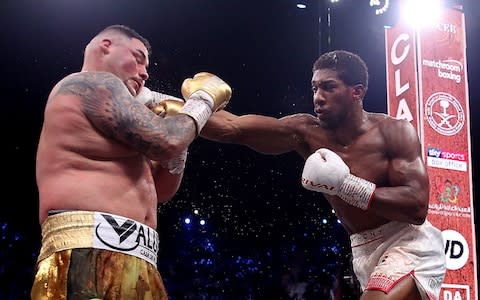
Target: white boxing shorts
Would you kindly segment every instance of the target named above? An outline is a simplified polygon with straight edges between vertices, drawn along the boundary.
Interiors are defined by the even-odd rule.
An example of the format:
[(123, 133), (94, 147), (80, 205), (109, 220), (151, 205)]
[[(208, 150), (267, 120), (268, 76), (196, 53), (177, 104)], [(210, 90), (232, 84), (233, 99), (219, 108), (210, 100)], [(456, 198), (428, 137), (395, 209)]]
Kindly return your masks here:
[(416, 225), (392, 221), (375, 229), (353, 234), (350, 237), (352, 250), (354, 271), (360, 283), (362, 290), (379, 290), (388, 293), (399, 282), (407, 276), (412, 276), (424, 300), (431, 300), (438, 299), (446, 270), (446, 258), (444, 252), (444, 244), (441, 232), (426, 220), (422, 225)]

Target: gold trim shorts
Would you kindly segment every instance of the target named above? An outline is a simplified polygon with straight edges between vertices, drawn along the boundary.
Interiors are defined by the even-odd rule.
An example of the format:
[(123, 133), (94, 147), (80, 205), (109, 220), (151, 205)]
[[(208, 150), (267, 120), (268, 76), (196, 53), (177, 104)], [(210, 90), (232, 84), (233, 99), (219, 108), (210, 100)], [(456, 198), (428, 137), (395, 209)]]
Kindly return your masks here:
[(143, 224), (127, 218), (107, 213), (80, 211), (69, 211), (49, 216), (42, 225), (42, 245), (37, 263), (35, 277), (31, 292), (31, 300), (62, 299), (75, 300), (92, 299), (115, 300), (125, 299), (146, 300), (167, 300), (167, 294), (161, 276), (156, 267), (157, 254), (159, 243), (158, 233), (153, 229)]
[(352, 250), (354, 271), (360, 283), (362, 290), (378, 290), (388, 293), (399, 282), (407, 276), (412, 276), (423, 299), (438, 299), (446, 270), (446, 260), (444, 252), (444, 245), (441, 232), (426, 220), (421, 226), (398, 222), (390, 222), (375, 229), (350, 235)]

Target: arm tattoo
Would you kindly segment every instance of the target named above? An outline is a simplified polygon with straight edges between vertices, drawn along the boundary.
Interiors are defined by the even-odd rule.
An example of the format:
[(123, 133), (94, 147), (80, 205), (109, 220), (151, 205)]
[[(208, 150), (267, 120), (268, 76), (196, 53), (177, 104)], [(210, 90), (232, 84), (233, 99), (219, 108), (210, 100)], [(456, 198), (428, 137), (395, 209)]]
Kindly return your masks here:
[(189, 116), (179, 114), (174, 118), (161, 118), (150, 112), (148, 108), (134, 99), (123, 82), (111, 73), (103, 72), (82, 72), (68, 77), (61, 82), (57, 94), (72, 94), (80, 97), (83, 111), (91, 123), (106, 137), (118, 140), (146, 154), (150, 154), (154, 157), (162, 155), (165, 150), (166, 142), (169, 138), (178, 141), (185, 141), (186, 145), (195, 137), (195, 124)]

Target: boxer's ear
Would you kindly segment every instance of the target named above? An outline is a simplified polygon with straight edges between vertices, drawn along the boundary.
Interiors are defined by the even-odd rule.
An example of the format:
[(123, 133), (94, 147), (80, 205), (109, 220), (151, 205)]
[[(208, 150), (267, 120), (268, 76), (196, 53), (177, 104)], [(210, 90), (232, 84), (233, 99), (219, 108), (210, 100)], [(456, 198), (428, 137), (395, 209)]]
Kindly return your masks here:
[(100, 49), (103, 51), (101, 52), (105, 54), (109, 53), (110, 49), (111, 44), (112, 46), (112, 41), (109, 39), (103, 39), (100, 43)]
[(365, 95), (366, 89), (365, 91), (365, 87), (361, 84), (357, 84), (352, 87), (352, 93), (353, 99), (357, 102), (358, 102), (362, 101)]

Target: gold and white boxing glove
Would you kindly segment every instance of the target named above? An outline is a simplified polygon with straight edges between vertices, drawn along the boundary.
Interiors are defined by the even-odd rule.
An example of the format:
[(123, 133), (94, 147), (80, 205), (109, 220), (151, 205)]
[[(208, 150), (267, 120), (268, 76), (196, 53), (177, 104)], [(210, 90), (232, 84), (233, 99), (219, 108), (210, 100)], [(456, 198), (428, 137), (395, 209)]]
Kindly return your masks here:
[[(135, 99), (140, 102), (147, 106), (150, 110), (156, 114), (161, 117), (165, 117), (174, 115), (180, 112), (184, 104), (184, 100), (167, 94), (163, 94), (155, 91), (151, 91), (148, 87), (143, 87), (141, 91)], [(187, 158), (187, 150), (189, 149), (184, 149), (180, 154), (173, 158), (169, 160), (160, 163), (162, 167), (167, 169), (172, 174), (181, 174), (184, 170)]]
[(167, 115), (172, 115), (178, 113), (181, 109), (185, 102), (183, 99), (175, 97), (170, 95), (157, 92), (153, 91), (146, 87), (143, 87), (139, 94), (134, 98), (145, 105), (156, 114), (163, 117)]
[(228, 103), (231, 97), (232, 93), (231, 87), (225, 82), (217, 76), (207, 72), (196, 73), (193, 78), (189, 78), (185, 79), (181, 87), (181, 91), (183, 96), (186, 101), (180, 112), (188, 115), (193, 118), (196, 124), (197, 134), (199, 133), (213, 112), (224, 108)]
[[(181, 87), (181, 92), (184, 98), (184, 99), (199, 98), (209, 103), (212, 110), (214, 112), (223, 108), (227, 105), (231, 97), (232, 93), (231, 87), (221, 79), (215, 75), (207, 72), (202, 72), (194, 75), (194, 77), (185, 79)], [(207, 93), (210, 97), (204, 97), (203, 93)]]
[(169, 115), (174, 115), (180, 112), (184, 104), (184, 100), (178, 100), (169, 98), (169, 99), (164, 100), (157, 104), (152, 104), (151, 106), (147, 105), (154, 113), (162, 117)]

